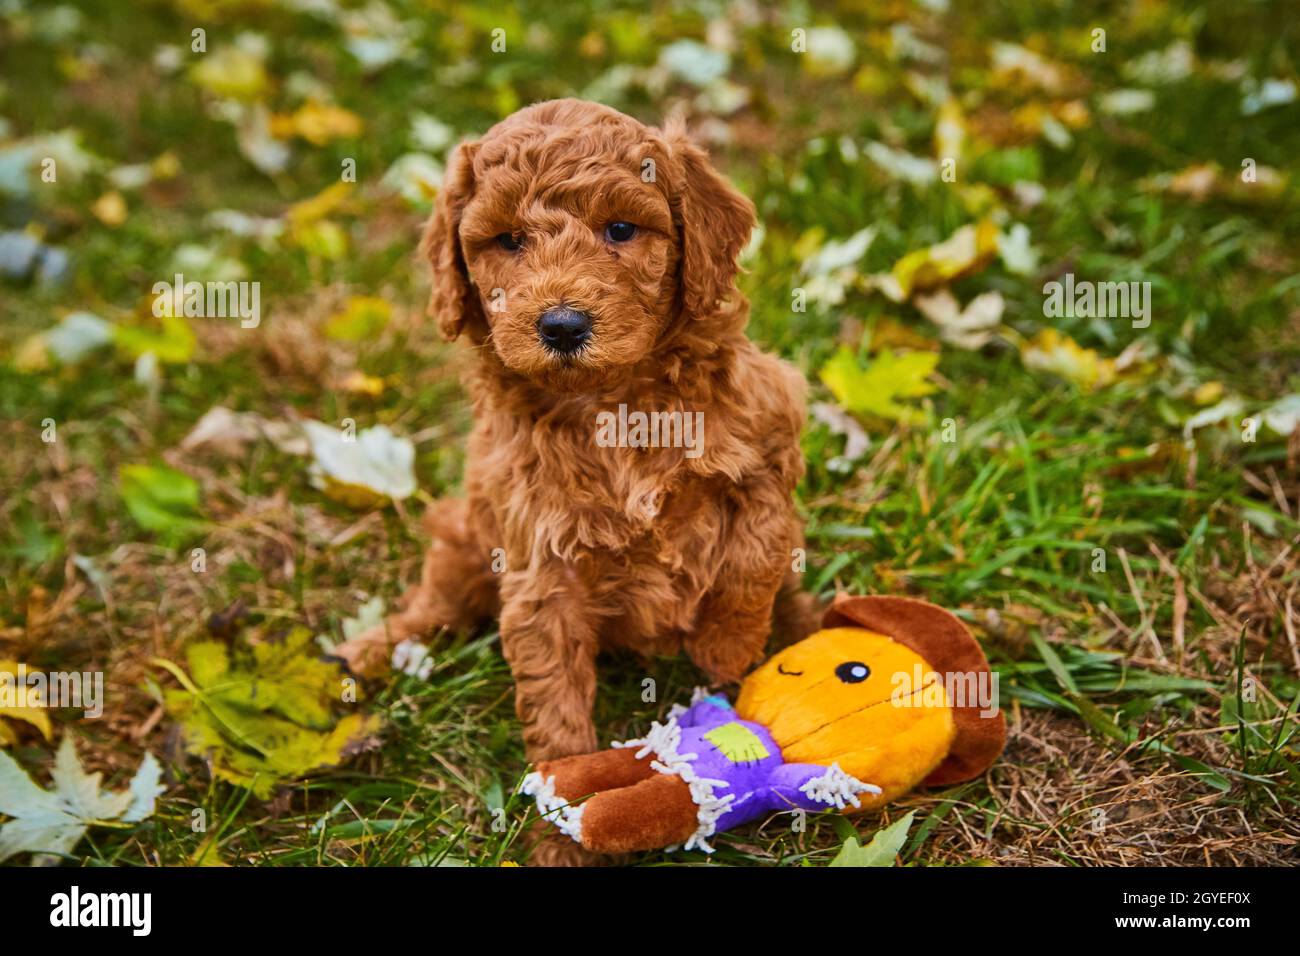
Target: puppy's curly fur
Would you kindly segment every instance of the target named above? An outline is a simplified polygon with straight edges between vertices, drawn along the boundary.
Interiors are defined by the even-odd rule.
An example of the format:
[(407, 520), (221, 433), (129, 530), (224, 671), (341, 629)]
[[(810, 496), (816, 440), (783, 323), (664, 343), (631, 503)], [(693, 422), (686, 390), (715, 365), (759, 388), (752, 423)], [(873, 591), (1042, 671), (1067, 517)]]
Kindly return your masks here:
[[(525, 108), (455, 151), (423, 242), (435, 276), (430, 309), (446, 339), (469, 338), (478, 356), (468, 383), (475, 411), (462, 499), (438, 501), (426, 518), (433, 542), (403, 611), (340, 650), (356, 670), (366, 671), (386, 658), (390, 643), (499, 614), (503, 651), (512, 669), (528, 757), (534, 761), (590, 751), (598, 746), (591, 716), (599, 649), (617, 647), (652, 655), (684, 650), (715, 682), (735, 681), (761, 657), (776, 608), (792, 637), (810, 630), (811, 608), (790, 570), (803, 533), (790, 496), (803, 470), (798, 438), (805, 418), (805, 381), (793, 368), (759, 351), (743, 334), (749, 306), (736, 289), (737, 257), (755, 225), (753, 205), (719, 176), (679, 122), (652, 129), (606, 106), (559, 99)], [(595, 439), (598, 415), (622, 404), (629, 410), (703, 412), (703, 452), (694, 458), (682, 448), (602, 447)], [(591, 316), (591, 337), (575, 355), (554, 353), (538, 337), (539, 315), (560, 305)], [(605, 227), (616, 220), (638, 226), (630, 241), (611, 242)]]

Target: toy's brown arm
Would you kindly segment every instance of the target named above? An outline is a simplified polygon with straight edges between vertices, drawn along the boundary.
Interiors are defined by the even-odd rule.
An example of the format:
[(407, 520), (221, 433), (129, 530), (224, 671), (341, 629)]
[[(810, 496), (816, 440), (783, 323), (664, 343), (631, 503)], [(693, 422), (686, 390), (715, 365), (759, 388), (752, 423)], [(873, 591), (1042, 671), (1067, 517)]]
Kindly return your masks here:
[(619, 853), (657, 849), (683, 842), (698, 829), (697, 808), (691, 797), (689, 786), (680, 777), (656, 772), (648, 757), (638, 759), (633, 748), (621, 748), (539, 762), (535, 774), (525, 781), (525, 792), (533, 793), (545, 818), (556, 824), (588, 850), (598, 853)]
[(600, 853), (620, 853), (653, 850), (684, 843), (698, 828), (698, 809), (691, 797), (689, 785), (679, 776), (653, 772), (651, 777), (628, 787), (600, 792), (581, 805), (579, 837), (583, 848)]
[(648, 758), (637, 760), (633, 749), (611, 749), (539, 762), (536, 769), (544, 781), (553, 779), (554, 795), (567, 801), (576, 801), (598, 792), (626, 787), (656, 774)]

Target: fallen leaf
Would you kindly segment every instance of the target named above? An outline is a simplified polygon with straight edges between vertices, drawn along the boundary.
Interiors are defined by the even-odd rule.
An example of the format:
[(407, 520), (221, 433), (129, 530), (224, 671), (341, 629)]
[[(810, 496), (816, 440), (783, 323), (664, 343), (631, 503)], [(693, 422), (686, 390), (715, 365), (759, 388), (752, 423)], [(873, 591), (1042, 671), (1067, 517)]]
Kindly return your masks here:
[(1148, 185), (1152, 188), (1188, 198), (1196, 202), (1204, 202), (1213, 198), (1244, 202), (1272, 202), (1284, 193), (1288, 180), (1287, 175), (1272, 167), (1256, 164), (1248, 170), (1244, 168), (1239, 173), (1227, 174), (1216, 162), (1190, 166), (1176, 173), (1159, 175), (1149, 180)]
[(152, 754), (146, 753), (127, 789), (122, 791), (101, 791), (101, 773), (86, 774), (77, 756), (71, 735), (66, 735), (58, 749), (51, 774), (53, 790), (46, 790), (36, 785), (9, 755), (0, 750), (0, 814), (13, 818), (0, 827), (0, 863), (19, 853), (67, 855), (74, 849), (90, 826), (112, 822), (137, 823), (153, 814), (157, 796), (165, 789), (160, 785), (161, 769)]
[(170, 672), (182, 685), (165, 693), (166, 710), (180, 724), (187, 752), (208, 760), (216, 777), (249, 789), (264, 800), (281, 781), (296, 779), (342, 762), (349, 752), (379, 729), (379, 718), (355, 713), (335, 718), (344, 687), (344, 676), (337, 664), (318, 657), (309, 630), (295, 627), (281, 640), (264, 641), (251, 647), (211, 641), (195, 642), (186, 649), (188, 674), (171, 662), (155, 658), (154, 663)]
[(979, 271), (992, 261), (998, 250), (998, 230), (991, 220), (983, 220), (977, 225), (965, 225), (943, 242), (905, 255), (895, 263), (890, 275), (903, 299), (909, 298), (915, 291), (929, 289)]
[(55, 327), (35, 336), (20, 348), (20, 355), (25, 357), (19, 366), (27, 370), (36, 370), (45, 366), (44, 358), (51, 357), (66, 365), (75, 364), (113, 341), (113, 325), (92, 313), (79, 311), (70, 313)]
[(274, 114), (270, 120), (270, 133), (281, 140), (297, 136), (316, 146), (323, 146), (337, 139), (354, 139), (361, 135), (365, 125), (357, 114), (336, 105), (310, 100), (292, 114)]
[(940, 171), (939, 163), (932, 159), (916, 156), (903, 150), (895, 149), (879, 142), (868, 142), (863, 151), (881, 170), (894, 179), (919, 185), (929, 184), (938, 180)]
[(803, 261), (801, 269), (804, 274), (810, 276), (825, 275), (855, 266), (868, 251), (877, 235), (877, 229), (869, 226), (861, 230), (844, 240), (828, 240)]
[(101, 222), (110, 227), (120, 226), (127, 219), (127, 208), (126, 203), (121, 193), (115, 190), (110, 190), (98, 198), (91, 206), (91, 211)]
[[(20, 664), (11, 660), (0, 660), (0, 717), (13, 721), (22, 721), (36, 728), (48, 742), (52, 739), (52, 727), (43, 693), (40, 688), (27, 686), (20, 678)], [(0, 747), (11, 745), (17, 741), (17, 732), (0, 718)], [(20, 692), (24, 695), (20, 702)]]
[(339, 388), (347, 393), (376, 398), (382, 395), (386, 386), (385, 379), (367, 374), (358, 369), (352, 369), (339, 383)]
[(356, 185), (346, 182), (337, 182), (327, 187), (315, 195), (292, 205), (286, 213), (286, 218), (292, 227), (301, 228), (317, 223), (339, 210), (352, 193)]
[(398, 194), (408, 203), (419, 208), (427, 207), (434, 199), (443, 182), (444, 172), (442, 165), (433, 157), (426, 154), (412, 152), (398, 157), (381, 178), (380, 185), (385, 189)]
[(279, 450), (289, 454), (304, 455), (310, 453), (310, 445), (300, 426), (296, 423), (266, 418), (251, 412), (235, 412), (222, 406), (213, 406), (195, 425), (179, 445), (183, 450), (190, 451), (206, 448), (231, 457), (241, 454), (247, 446), (263, 437)]
[(915, 810), (908, 813), (887, 827), (877, 831), (866, 846), (861, 846), (855, 837), (850, 837), (829, 865), (833, 867), (893, 867), (897, 856), (902, 849), (912, 824)]
[(286, 143), (274, 137), (271, 131), (271, 114), (263, 104), (258, 103), (240, 112), (235, 122), (238, 147), (242, 155), (257, 169), (270, 177), (284, 171), (290, 159), (291, 151)]
[(261, 59), (254, 54), (238, 46), (225, 46), (210, 53), (203, 54), (189, 72), (190, 80), (217, 97), (246, 101), (254, 101), (263, 98), (269, 89), (269, 77)]
[(726, 51), (714, 49), (692, 39), (682, 39), (665, 46), (660, 53), (657, 66), (673, 79), (701, 88), (725, 76), (730, 66), (730, 59)]
[(1289, 79), (1267, 79), (1261, 82), (1248, 77), (1242, 84), (1243, 94), (1241, 109), (1243, 116), (1251, 116), (1275, 106), (1288, 105), (1297, 99), (1297, 84)]
[(1121, 70), (1124, 79), (1136, 84), (1150, 86), (1177, 83), (1192, 75), (1196, 64), (1191, 44), (1186, 40), (1176, 40), (1164, 49), (1153, 50), (1127, 60)]
[(1022, 362), (1029, 368), (1054, 374), (1089, 390), (1111, 384), (1116, 378), (1115, 360), (1103, 358), (1094, 350), (1081, 347), (1069, 336), (1051, 328), (1040, 331), (1032, 340), (1021, 347)]
[(1133, 89), (1117, 89), (1104, 94), (1099, 100), (1098, 107), (1102, 113), (1113, 116), (1127, 116), (1149, 111), (1154, 107), (1156, 100), (1155, 94), (1149, 90)]
[(414, 468), (414, 446), (408, 438), (395, 436), (385, 425), (378, 425), (354, 434), (309, 419), (303, 423), (315, 459), (312, 468), (313, 482), (331, 499), (354, 508), (372, 507), (387, 499), (402, 500), (416, 491)]
[(173, 540), (180, 536), (194, 532), (203, 526), (200, 510), (200, 493), (198, 483), (186, 474), (166, 466), (134, 464), (121, 466), (118, 473), (118, 490), (129, 513), (141, 527)]
[(951, 291), (945, 288), (929, 295), (917, 295), (913, 301), (919, 311), (940, 328), (940, 336), (943, 341), (971, 351), (981, 348), (991, 339), (1001, 320), (1004, 308), (1004, 300), (1000, 293), (994, 291), (984, 293), (971, 300), (963, 309)]
[(817, 26), (806, 30), (806, 48), (801, 64), (813, 75), (832, 75), (842, 73), (852, 67), (856, 58), (856, 48), (852, 36), (843, 28), (836, 26)]
[(354, 296), (349, 298), (343, 310), (331, 316), (325, 323), (325, 334), (331, 339), (355, 342), (369, 340), (376, 336), (386, 328), (392, 316), (392, 307), (386, 300), (376, 297)]
[(1014, 78), (1022, 79), (1031, 85), (1053, 94), (1061, 92), (1066, 85), (1067, 77), (1064, 69), (1025, 47), (1000, 41), (993, 44), (991, 52), (991, 60), (994, 73)]
[(918, 409), (899, 400), (921, 397), (936, 392), (936, 387), (926, 380), (937, 364), (940, 355), (930, 352), (906, 352), (897, 354), (887, 349), (881, 351), (865, 370), (859, 363), (855, 352), (843, 345), (821, 371), (821, 378), (834, 395), (841, 406), (849, 411), (909, 424), (924, 422), (925, 415)]
[[(143, 317), (134, 322), (115, 325), (112, 329), (113, 338), (119, 350), (133, 361), (148, 353), (154, 354), (157, 360), (165, 364), (184, 365), (192, 359), (197, 346), (197, 337), (185, 318), (179, 315), (164, 314), (158, 317)], [(165, 314), (172, 309), (171, 297), (163, 297)]]
[(1300, 394), (1293, 393), (1286, 396), (1273, 403), (1261, 411), (1260, 415), (1265, 426), (1275, 433), (1284, 438), (1293, 434), (1300, 426)]
[(870, 447), (870, 438), (855, 418), (839, 406), (825, 402), (815, 402), (809, 407), (813, 420), (827, 426), (831, 433), (845, 437), (845, 444), (843, 453), (828, 460), (827, 465), (830, 470), (838, 472), (846, 472)]

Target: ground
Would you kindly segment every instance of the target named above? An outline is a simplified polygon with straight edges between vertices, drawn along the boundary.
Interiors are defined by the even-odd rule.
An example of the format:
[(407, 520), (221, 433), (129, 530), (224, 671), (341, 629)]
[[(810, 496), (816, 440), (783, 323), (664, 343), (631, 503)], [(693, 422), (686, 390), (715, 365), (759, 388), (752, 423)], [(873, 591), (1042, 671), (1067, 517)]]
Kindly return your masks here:
[[(975, 629), (997, 671), (1010, 731), (1006, 755), (981, 779), (852, 819), (814, 818), (800, 831), (784, 815), (718, 838), (713, 865), (826, 865), (855, 831), (863, 838), (914, 810), (902, 864), (1256, 864), (1294, 862), (1297, 854), (1300, 536), (1300, 196), (1294, 178), (1300, 140), (1295, 23), (1283, 4), (1100, 4), (1093, 13), (1019, 0), (1001, 4), (679, 5), (527, 4), (496, 8), (383, 0), (364, 6), (182, 0), (122, 8), (16, 1), (0, 8), (0, 431), (0, 658), (46, 671), (102, 671), (107, 685), (101, 719), (59, 709), (50, 731), (0, 712), (5, 753), (44, 786), (58, 741), (72, 733), (81, 759), (120, 789), (148, 750), (163, 762), (165, 791), (145, 823), (94, 825), (66, 859), (119, 864), (494, 864), (525, 860), (525, 806), (510, 794), (526, 767), (495, 630), (438, 637), (425, 671), (365, 685), (300, 721), (324, 730), (350, 714), (365, 722), (320, 770), (240, 785), (187, 732), (180, 677), (196, 679), (194, 649), (211, 641), (244, 655), (308, 633), (312, 661), (374, 597), (392, 604), (421, 561), (420, 511), (458, 485), (469, 411), (457, 378), (467, 355), (440, 342), (424, 310), (429, 275), (414, 249), (449, 146), (529, 102), (566, 94), (598, 98), (651, 122), (682, 109), (718, 164), (756, 202), (762, 227), (745, 258), (752, 337), (805, 372), (817, 404), (805, 434), (806, 587), (825, 599), (839, 590), (921, 596), (955, 610)], [(612, 659), (603, 667), (596, 717), (603, 741), (637, 735), (701, 679), (685, 660)], [(275, 424), (306, 419), (363, 431), (381, 424), (414, 449), (415, 494), (330, 473), (327, 452), (285, 440)], [(158, 317), (154, 286), (175, 275), (260, 283), (260, 323), (245, 329), (237, 317)], [(1149, 283), (1146, 305), (1100, 316), (1053, 308), (1050, 282)], [(225, 441), (182, 444), (214, 406), (259, 416), (226, 423)], [(638, 864), (698, 865), (702, 855), (647, 854)], [(301, 684), (344, 679), (298, 663)]]

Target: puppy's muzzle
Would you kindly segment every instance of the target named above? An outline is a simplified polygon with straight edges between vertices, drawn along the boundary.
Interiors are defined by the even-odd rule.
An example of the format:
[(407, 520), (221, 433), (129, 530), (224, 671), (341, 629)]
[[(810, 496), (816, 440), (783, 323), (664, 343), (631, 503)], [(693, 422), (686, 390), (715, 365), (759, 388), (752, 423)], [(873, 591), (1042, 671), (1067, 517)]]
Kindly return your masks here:
[(544, 347), (551, 351), (564, 356), (572, 355), (581, 349), (591, 337), (592, 321), (590, 316), (585, 313), (563, 306), (544, 312), (537, 324), (539, 338)]

